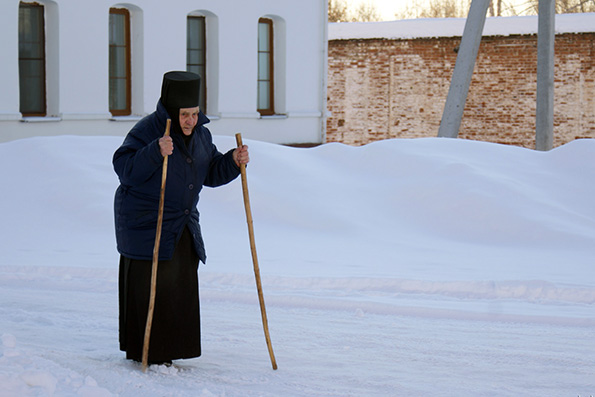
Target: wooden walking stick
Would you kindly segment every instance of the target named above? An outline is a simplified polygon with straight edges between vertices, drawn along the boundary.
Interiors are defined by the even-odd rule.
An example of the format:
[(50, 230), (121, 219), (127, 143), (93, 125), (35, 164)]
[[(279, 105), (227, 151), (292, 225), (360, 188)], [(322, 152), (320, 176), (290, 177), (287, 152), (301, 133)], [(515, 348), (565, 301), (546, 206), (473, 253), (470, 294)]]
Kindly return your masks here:
[[(240, 168), (244, 203), (248, 227), (251, 251), (257, 288), (260, 305), (262, 321), (267, 345), (272, 365), (273, 370), (277, 370), (277, 366), (271, 342), (269, 331), (264, 299), (256, 250), (252, 218), (247, 181), (246, 169), (245, 164), (240, 164)], [(241, 135), (242, 134), (238, 133), (235, 135), (238, 148), (243, 146)]]
[[(160, 197), (157, 222), (155, 242), (154, 246), (152, 262), (152, 270), (150, 291), (149, 304), (146, 323), (142, 356), (142, 369), (145, 373), (148, 365), (148, 357), (150, 338), (155, 302), (158, 263), (160, 239), (163, 219), (165, 187), (166, 183), (168, 160), (168, 155), (166, 155), (163, 160), (162, 179), (160, 191)], [(170, 134), (171, 119), (167, 119), (166, 125), (165, 136), (169, 136)]]

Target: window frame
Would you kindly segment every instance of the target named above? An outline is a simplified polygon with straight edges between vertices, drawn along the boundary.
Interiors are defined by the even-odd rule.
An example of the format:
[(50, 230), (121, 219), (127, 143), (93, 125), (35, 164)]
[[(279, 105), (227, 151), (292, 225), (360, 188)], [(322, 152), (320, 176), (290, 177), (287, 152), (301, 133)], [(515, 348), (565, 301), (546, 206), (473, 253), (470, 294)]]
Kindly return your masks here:
[[(112, 14), (123, 15), (125, 23), (124, 31), (126, 62), (125, 68), (126, 74), (125, 80), (126, 80), (125, 88), (126, 102), (126, 107), (123, 109), (113, 109), (111, 103), (111, 93), (112, 80), (123, 79), (120, 77), (113, 77), (110, 69), (108, 78), (109, 80), (108, 97), (109, 111), (114, 116), (126, 116), (131, 115), (132, 90), (131, 75), (131, 58), (132, 54), (131, 49), (131, 18), (130, 11), (125, 8), (119, 8), (113, 7), (109, 9), (110, 17)], [(109, 52), (108, 61), (111, 70), (111, 52), (112, 48), (123, 47), (121, 46), (111, 44), (111, 40), (108, 39)], [(111, 34), (111, 28), (109, 34)]]
[[(258, 57), (257, 66), (258, 64), (257, 87), (257, 111), (263, 116), (275, 115), (274, 96), (274, 27), (273, 20), (269, 18), (259, 18), (258, 25), (259, 26), (258, 33), (258, 41), (260, 44), (260, 24), (266, 24), (268, 27), (268, 46), (267, 51), (261, 51), (260, 47), (257, 48)], [(269, 108), (259, 108), (260, 102), (260, 82), (268, 82), (269, 84), (268, 94), (269, 98)], [(268, 60), (268, 79), (260, 79), (260, 53), (269, 53)]]
[[(44, 5), (37, 2), (28, 2), (20, 1), (19, 4), (19, 86), (19, 110), (23, 117), (43, 117), (47, 116), (47, 63), (46, 56), (45, 9)], [(39, 46), (41, 50), (39, 59), (35, 57), (29, 58), (21, 57), (21, 35), (20, 37), (21, 26), (20, 9), (22, 8), (41, 9), (41, 16), (38, 28), (39, 32)], [(41, 61), (43, 66), (41, 69), (41, 82), (39, 90), (36, 94), (41, 98), (42, 108), (37, 111), (23, 111), (21, 99), (29, 94), (28, 92), (24, 92), (21, 86), (23, 77), (20, 72), (21, 62), (34, 61)]]
[[(206, 17), (202, 15), (187, 15), (187, 44), (186, 48), (187, 52), (186, 61), (186, 70), (192, 72), (199, 74), (201, 78), (200, 91), (200, 97), (199, 106), (201, 111), (206, 114), (207, 112), (207, 83), (206, 85), (207, 77), (207, 40)], [(203, 48), (190, 48), (190, 25), (191, 21), (198, 21), (196, 20), (202, 21), (198, 24), (201, 31), (199, 38), (203, 37), (199, 44)], [(190, 63), (190, 57), (189, 55), (190, 51), (195, 51), (202, 52), (203, 63)]]

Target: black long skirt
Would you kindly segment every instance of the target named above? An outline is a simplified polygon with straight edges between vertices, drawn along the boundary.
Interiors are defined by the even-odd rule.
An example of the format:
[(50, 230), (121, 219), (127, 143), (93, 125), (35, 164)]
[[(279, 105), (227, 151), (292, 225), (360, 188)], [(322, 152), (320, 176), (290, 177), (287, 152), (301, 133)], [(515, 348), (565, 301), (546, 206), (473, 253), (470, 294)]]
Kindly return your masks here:
[[(157, 279), (155, 305), (150, 339), (148, 359), (149, 363), (160, 363), (178, 359), (197, 357), (201, 355), (198, 274), (199, 259), (194, 248), (190, 232), (186, 227), (170, 261), (159, 261)], [(119, 332), (120, 350), (126, 351), (126, 358), (141, 361), (149, 301), (152, 266), (152, 262), (147, 260), (135, 260), (121, 256), (119, 268), (119, 310), (120, 321)]]

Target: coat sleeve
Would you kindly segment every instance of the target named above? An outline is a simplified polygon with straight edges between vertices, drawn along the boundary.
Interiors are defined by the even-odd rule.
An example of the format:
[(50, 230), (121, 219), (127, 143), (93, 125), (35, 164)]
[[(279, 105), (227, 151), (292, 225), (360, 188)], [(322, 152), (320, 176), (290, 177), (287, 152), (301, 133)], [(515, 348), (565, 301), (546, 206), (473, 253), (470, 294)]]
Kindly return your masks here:
[(131, 186), (139, 185), (147, 181), (161, 166), (163, 162), (163, 157), (160, 152), (158, 138), (148, 142), (143, 141), (138, 134), (138, 131), (132, 130), (125, 139), (123, 144), (118, 148), (113, 157), (113, 163), (114, 169), (120, 180), (121, 184)]
[(240, 174), (240, 170), (233, 159), (233, 151), (236, 149), (230, 149), (227, 153), (223, 154), (219, 152), (215, 145), (211, 143), (211, 160), (209, 170), (205, 180), (204, 185), (211, 187), (217, 187), (228, 183), (235, 179)]

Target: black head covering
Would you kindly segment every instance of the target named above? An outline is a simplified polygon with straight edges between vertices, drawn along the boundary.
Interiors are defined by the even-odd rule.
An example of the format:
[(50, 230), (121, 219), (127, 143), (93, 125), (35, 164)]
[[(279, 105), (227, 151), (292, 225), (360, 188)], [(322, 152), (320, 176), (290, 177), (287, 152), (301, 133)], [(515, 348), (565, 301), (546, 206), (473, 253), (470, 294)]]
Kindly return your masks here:
[(180, 71), (171, 71), (164, 74), (161, 93), (161, 100), (166, 108), (189, 108), (199, 106), (200, 84), (200, 76), (192, 72)]
[(181, 129), (179, 125), (179, 108), (190, 108), (199, 106), (200, 86), (200, 76), (194, 73), (185, 71), (171, 71), (164, 74), (163, 79), (161, 93), (161, 101), (170, 116), (172, 120), (173, 131), (181, 133)]

